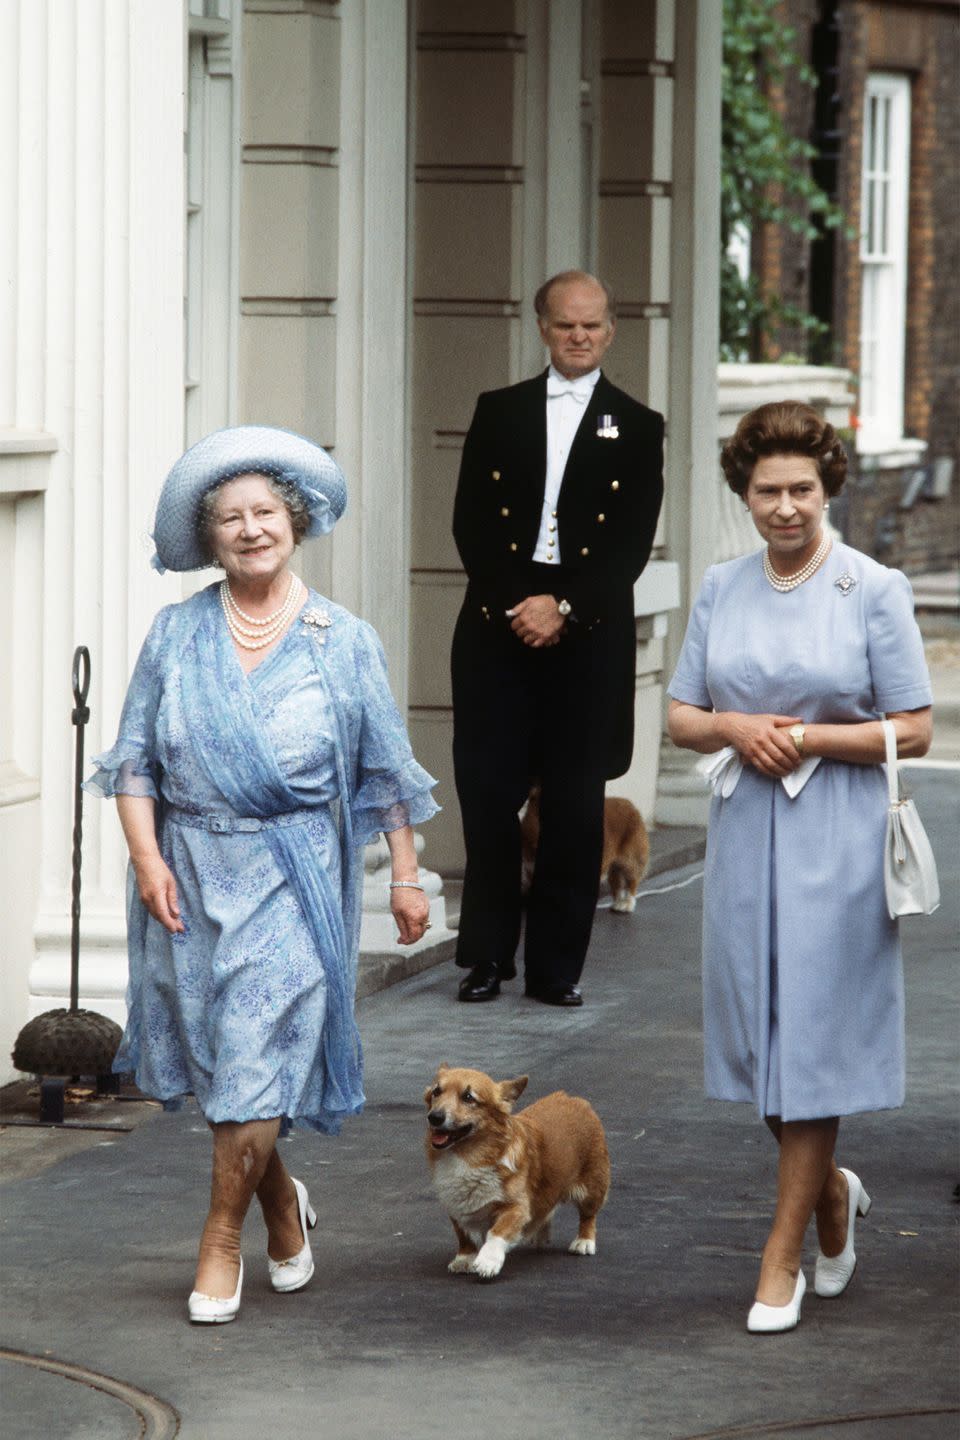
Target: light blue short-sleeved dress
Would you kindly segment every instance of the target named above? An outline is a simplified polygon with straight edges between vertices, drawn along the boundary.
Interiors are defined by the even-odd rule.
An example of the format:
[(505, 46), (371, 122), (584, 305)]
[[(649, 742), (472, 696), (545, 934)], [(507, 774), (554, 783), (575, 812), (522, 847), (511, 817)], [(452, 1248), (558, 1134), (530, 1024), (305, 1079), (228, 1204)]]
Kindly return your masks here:
[[(747, 765), (730, 797), (713, 796), (710, 813), (705, 874), (703, 941), (705, 1078), (708, 1097), (755, 1103), (761, 1115), (791, 1120), (820, 1118), (900, 1106), (904, 1096), (903, 978), (897, 925), (886, 914), (882, 867), (887, 798), (883, 767), (822, 760), (795, 799), (776, 781)], [(788, 594), (775, 591), (763, 575), (761, 551), (708, 569), (697, 597), (669, 693), (675, 700), (707, 709), (795, 715), (807, 723), (853, 723), (931, 704), (930, 684), (907, 578), (842, 544), (835, 544), (819, 572)]]
[(114, 1069), (133, 1070), (144, 1092), (167, 1102), (192, 1092), (209, 1122), (276, 1118), (336, 1134), (344, 1117), (362, 1109), (362, 1059), (353, 1014), (363, 844), (380, 832), (423, 822), (438, 810), (429, 791), (436, 782), (416, 763), (388, 684), (381, 646), (371, 627), (314, 592), (279, 644), (247, 675), (236, 658), (214, 586), (159, 613), (140, 653), (113, 750), (96, 758), (97, 772), (85, 787), (100, 795), (129, 794), (155, 799), (160, 849), (176, 880), (185, 933), (171, 935), (143, 908), (131, 876), (128, 888), (129, 1019)]

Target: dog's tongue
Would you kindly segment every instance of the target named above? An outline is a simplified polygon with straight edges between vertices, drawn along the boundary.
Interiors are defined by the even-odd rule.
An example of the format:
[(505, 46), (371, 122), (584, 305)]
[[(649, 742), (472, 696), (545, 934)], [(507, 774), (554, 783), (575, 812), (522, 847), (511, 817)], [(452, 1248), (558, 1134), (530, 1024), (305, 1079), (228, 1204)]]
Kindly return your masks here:
[(431, 1133), (431, 1142), (434, 1148), (444, 1148), (449, 1142), (449, 1135), (444, 1132), (435, 1131)]

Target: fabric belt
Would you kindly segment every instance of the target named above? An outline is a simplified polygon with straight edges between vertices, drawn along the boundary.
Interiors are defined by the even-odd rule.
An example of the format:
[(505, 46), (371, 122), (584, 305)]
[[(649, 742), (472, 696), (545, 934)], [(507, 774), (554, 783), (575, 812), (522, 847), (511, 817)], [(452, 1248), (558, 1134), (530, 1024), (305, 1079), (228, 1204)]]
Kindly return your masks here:
[(164, 811), (164, 818), (178, 825), (205, 830), (212, 833), (258, 832), (267, 829), (281, 828), (306, 824), (317, 815), (314, 809), (306, 809), (265, 817), (243, 817), (230, 814), (202, 814), (188, 811), (179, 807), (169, 806)]

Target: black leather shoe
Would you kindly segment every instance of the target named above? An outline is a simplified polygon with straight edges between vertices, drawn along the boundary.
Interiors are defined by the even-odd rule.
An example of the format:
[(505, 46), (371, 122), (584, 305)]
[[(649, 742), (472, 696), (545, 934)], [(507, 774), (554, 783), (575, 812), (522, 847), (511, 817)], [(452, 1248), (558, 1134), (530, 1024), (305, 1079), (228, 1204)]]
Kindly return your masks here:
[(579, 1007), (583, 1005), (583, 997), (578, 987), (572, 984), (562, 984), (554, 986), (526, 986), (525, 991), (526, 996), (546, 1004), (564, 1007)]
[(472, 969), (460, 983), (458, 990), (458, 999), (463, 1002), (473, 1003), (491, 1001), (500, 994), (500, 978), (497, 971), (478, 965)]

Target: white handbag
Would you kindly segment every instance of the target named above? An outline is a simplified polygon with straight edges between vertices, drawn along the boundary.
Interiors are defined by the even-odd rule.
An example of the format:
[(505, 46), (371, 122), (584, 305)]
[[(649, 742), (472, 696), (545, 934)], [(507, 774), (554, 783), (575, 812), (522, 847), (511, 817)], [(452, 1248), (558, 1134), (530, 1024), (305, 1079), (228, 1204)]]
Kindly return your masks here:
[(884, 851), (884, 878), (887, 907), (891, 918), (914, 914), (931, 914), (939, 907), (940, 891), (935, 859), (930, 843), (913, 800), (901, 798), (899, 769), (896, 750), (896, 735), (893, 723), (886, 719), (882, 723), (884, 733), (889, 804)]

